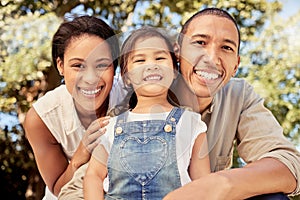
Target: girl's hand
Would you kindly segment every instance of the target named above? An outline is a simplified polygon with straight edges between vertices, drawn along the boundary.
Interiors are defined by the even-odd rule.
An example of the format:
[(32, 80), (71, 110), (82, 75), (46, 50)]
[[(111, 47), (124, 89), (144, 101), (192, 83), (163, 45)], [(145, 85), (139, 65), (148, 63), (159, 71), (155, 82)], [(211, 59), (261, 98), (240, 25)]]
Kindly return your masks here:
[(82, 143), (85, 147), (89, 153), (91, 153), (95, 147), (99, 144), (100, 140), (100, 136), (104, 134), (106, 132), (106, 128), (105, 127), (109, 122), (110, 117), (108, 116), (106, 116), (98, 119), (92, 122), (86, 131), (82, 139)]

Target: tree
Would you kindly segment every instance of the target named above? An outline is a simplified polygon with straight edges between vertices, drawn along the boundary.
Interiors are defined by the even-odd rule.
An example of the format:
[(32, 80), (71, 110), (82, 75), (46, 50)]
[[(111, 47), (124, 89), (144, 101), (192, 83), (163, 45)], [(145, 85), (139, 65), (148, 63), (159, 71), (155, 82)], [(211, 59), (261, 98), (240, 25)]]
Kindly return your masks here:
[[(244, 0), (240, 1), (234, 0), (200, 0), (196, 1), (174, 0), (152, 0), (148, 1), (110, 0), (97, 1), (91, 0), (76, 0), (72, 1), (58, 0), (29, 1), (25, 0), (14, 1), (6, 0), (0, 2), (0, 61), (1, 65), (0, 72), (0, 100), (1, 112), (16, 115), (22, 123), (25, 114), (34, 101), (48, 90), (60, 84), (60, 78), (51, 64), (50, 42), (54, 32), (64, 17), (68, 18), (85, 13), (98, 16), (113, 26), (117, 32), (121, 33), (146, 24), (161, 27), (178, 32), (181, 24), (189, 17), (199, 9), (210, 6), (214, 6), (228, 10), (236, 18), (241, 30), (243, 43), (250, 44), (256, 37), (255, 33), (262, 30), (266, 21), (281, 9), (281, 4), (276, 0), (271, 1), (267, 0)], [(37, 170), (29, 175), (29, 171), (21, 166), (35, 166), (33, 155), (30, 147), (26, 142), (21, 124), (11, 130), (0, 130), (1, 135), (8, 133), (16, 136), (12, 137), (3, 136), (1, 141), (3, 148), (0, 153), (10, 151), (10, 157), (1, 156), (1, 180), (11, 181), (10, 177), (4, 174), (21, 170), (22, 177), (27, 180), (31, 177), (35, 177), (39, 181), (41, 180)], [(299, 113), (299, 92), (297, 99), (291, 101), (290, 92), (273, 94), (267, 95), (266, 104), (284, 125), (289, 136), (299, 129)], [(242, 55), (244, 62), (240, 71), (241, 76), (249, 76), (250, 81), (257, 85), (256, 80), (263, 80), (265, 73), (254, 73), (260, 67), (255, 61), (255, 56), (261, 54), (254, 49), (246, 49), (247, 45), (243, 45)], [(295, 74), (296, 82), (293, 78), (285, 80), (283, 75), (280, 79), (286, 89), (294, 82), (299, 89), (299, 72), (291, 70), (286, 72), (286, 77), (290, 77)], [(39, 190), (35, 181), (26, 181), (27, 195), (30, 187), (34, 193), (28, 197), (33, 199), (42, 196), (43, 189)], [(12, 158), (21, 160), (17, 166), (8, 160)], [(295, 120), (291, 123), (286, 120), (285, 115)], [(253, 59), (247, 63), (247, 55), (251, 55)], [(274, 63), (268, 61), (268, 65), (271, 70)], [(294, 110), (290, 115), (283, 110)], [(291, 107), (298, 102), (298, 107)], [(267, 82), (274, 86), (275, 82)], [(275, 55), (269, 54), (269, 59)], [(5, 163), (12, 163), (3, 167)], [(20, 159), (22, 156), (29, 159)], [(276, 83), (276, 88), (281, 85)], [(18, 145), (12, 145), (17, 141)], [(288, 103), (285, 99), (289, 99)]]
[(277, 15), (270, 19), (270, 22), (264, 30), (258, 33), (256, 39), (251, 44), (247, 50), (249, 57), (244, 64), (243, 69), (247, 76), (245, 77), (251, 82), (252, 82), (258, 93), (264, 97), (266, 101), (266, 105), (278, 119), (284, 129), (284, 134), (292, 140), (297, 145), (299, 145), (300, 139), (299, 135), (300, 129), (300, 57), (295, 54), (300, 51), (300, 38), (299, 34), (300, 28), (300, 12), (287, 19), (283, 19)]
[[(41, 16), (37, 13), (19, 16), (18, 20), (11, 18), (5, 18), (4, 24), (1, 28), (1, 50), (3, 58), (3, 62), (1, 62), (0, 77), (1, 111), (19, 117), (20, 121), (31, 104), (37, 98), (41, 92), (46, 90), (48, 77), (52, 75), (50, 68), (51, 62), (49, 49), (51, 38), (60, 21), (52, 12), (45, 16)], [(44, 191), (44, 183), (40, 176), (36, 166), (33, 154), (31, 148), (26, 139), (21, 125), (17, 124), (11, 128), (7, 126), (2, 130), (0, 130), (0, 160), (1, 166), (0, 170), (1, 182), (1, 192), (10, 199), (25, 199), (26, 195), (30, 199), (41, 199)]]

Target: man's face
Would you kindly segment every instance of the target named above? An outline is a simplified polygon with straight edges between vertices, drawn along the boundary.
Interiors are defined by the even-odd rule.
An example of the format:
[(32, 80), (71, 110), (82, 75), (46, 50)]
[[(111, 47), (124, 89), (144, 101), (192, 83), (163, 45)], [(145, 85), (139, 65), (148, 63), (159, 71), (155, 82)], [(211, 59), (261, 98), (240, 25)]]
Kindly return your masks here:
[(237, 30), (233, 22), (226, 18), (212, 15), (203, 15), (195, 18), (191, 21), (183, 38), (179, 53), (180, 59), (180, 67), (182, 75), (189, 87), (198, 97), (202, 98), (211, 97), (234, 76), (239, 64), (238, 47), (239, 39)]

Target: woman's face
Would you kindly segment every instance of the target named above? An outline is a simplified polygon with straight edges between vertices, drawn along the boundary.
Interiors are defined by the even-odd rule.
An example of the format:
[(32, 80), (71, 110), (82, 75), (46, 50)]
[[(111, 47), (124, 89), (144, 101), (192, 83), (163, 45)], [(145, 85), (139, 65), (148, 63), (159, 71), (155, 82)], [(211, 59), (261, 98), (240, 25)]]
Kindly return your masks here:
[(147, 39), (142, 38), (137, 40), (132, 51), (129, 56), (127, 65), (128, 69), (128, 75), (130, 82), (133, 86), (136, 93), (137, 97), (142, 96), (149, 96), (166, 95), (171, 84), (174, 78), (174, 74), (172, 58), (167, 45), (165, 41), (158, 37), (145, 38)]
[(59, 57), (57, 60), (58, 69), (64, 77), (65, 83), (68, 90), (74, 99), (75, 105), (77, 109), (82, 109), (89, 112), (93, 112), (101, 106), (109, 94), (112, 87), (114, 73), (113, 60), (111, 54), (111, 50), (108, 44), (100, 37), (88, 35), (84, 35), (79, 37), (71, 39), (70, 43), (66, 48), (63, 62)]

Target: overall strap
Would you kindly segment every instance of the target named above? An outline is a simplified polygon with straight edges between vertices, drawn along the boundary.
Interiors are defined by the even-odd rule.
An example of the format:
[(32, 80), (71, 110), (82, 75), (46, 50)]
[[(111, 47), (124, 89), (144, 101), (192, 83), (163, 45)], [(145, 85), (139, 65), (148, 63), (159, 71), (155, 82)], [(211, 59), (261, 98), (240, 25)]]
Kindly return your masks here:
[(175, 122), (176, 125), (177, 123), (182, 115), (182, 114), (184, 111), (184, 109), (179, 107), (174, 107), (169, 114), (166, 119), (166, 123), (170, 123)]
[(128, 116), (129, 114), (129, 110), (117, 116), (116, 122), (114, 127), (114, 131), (115, 135), (117, 133), (121, 133), (122, 131), (122, 124), (127, 121)]
[(117, 116), (116, 125), (126, 122), (129, 114), (129, 110)]

